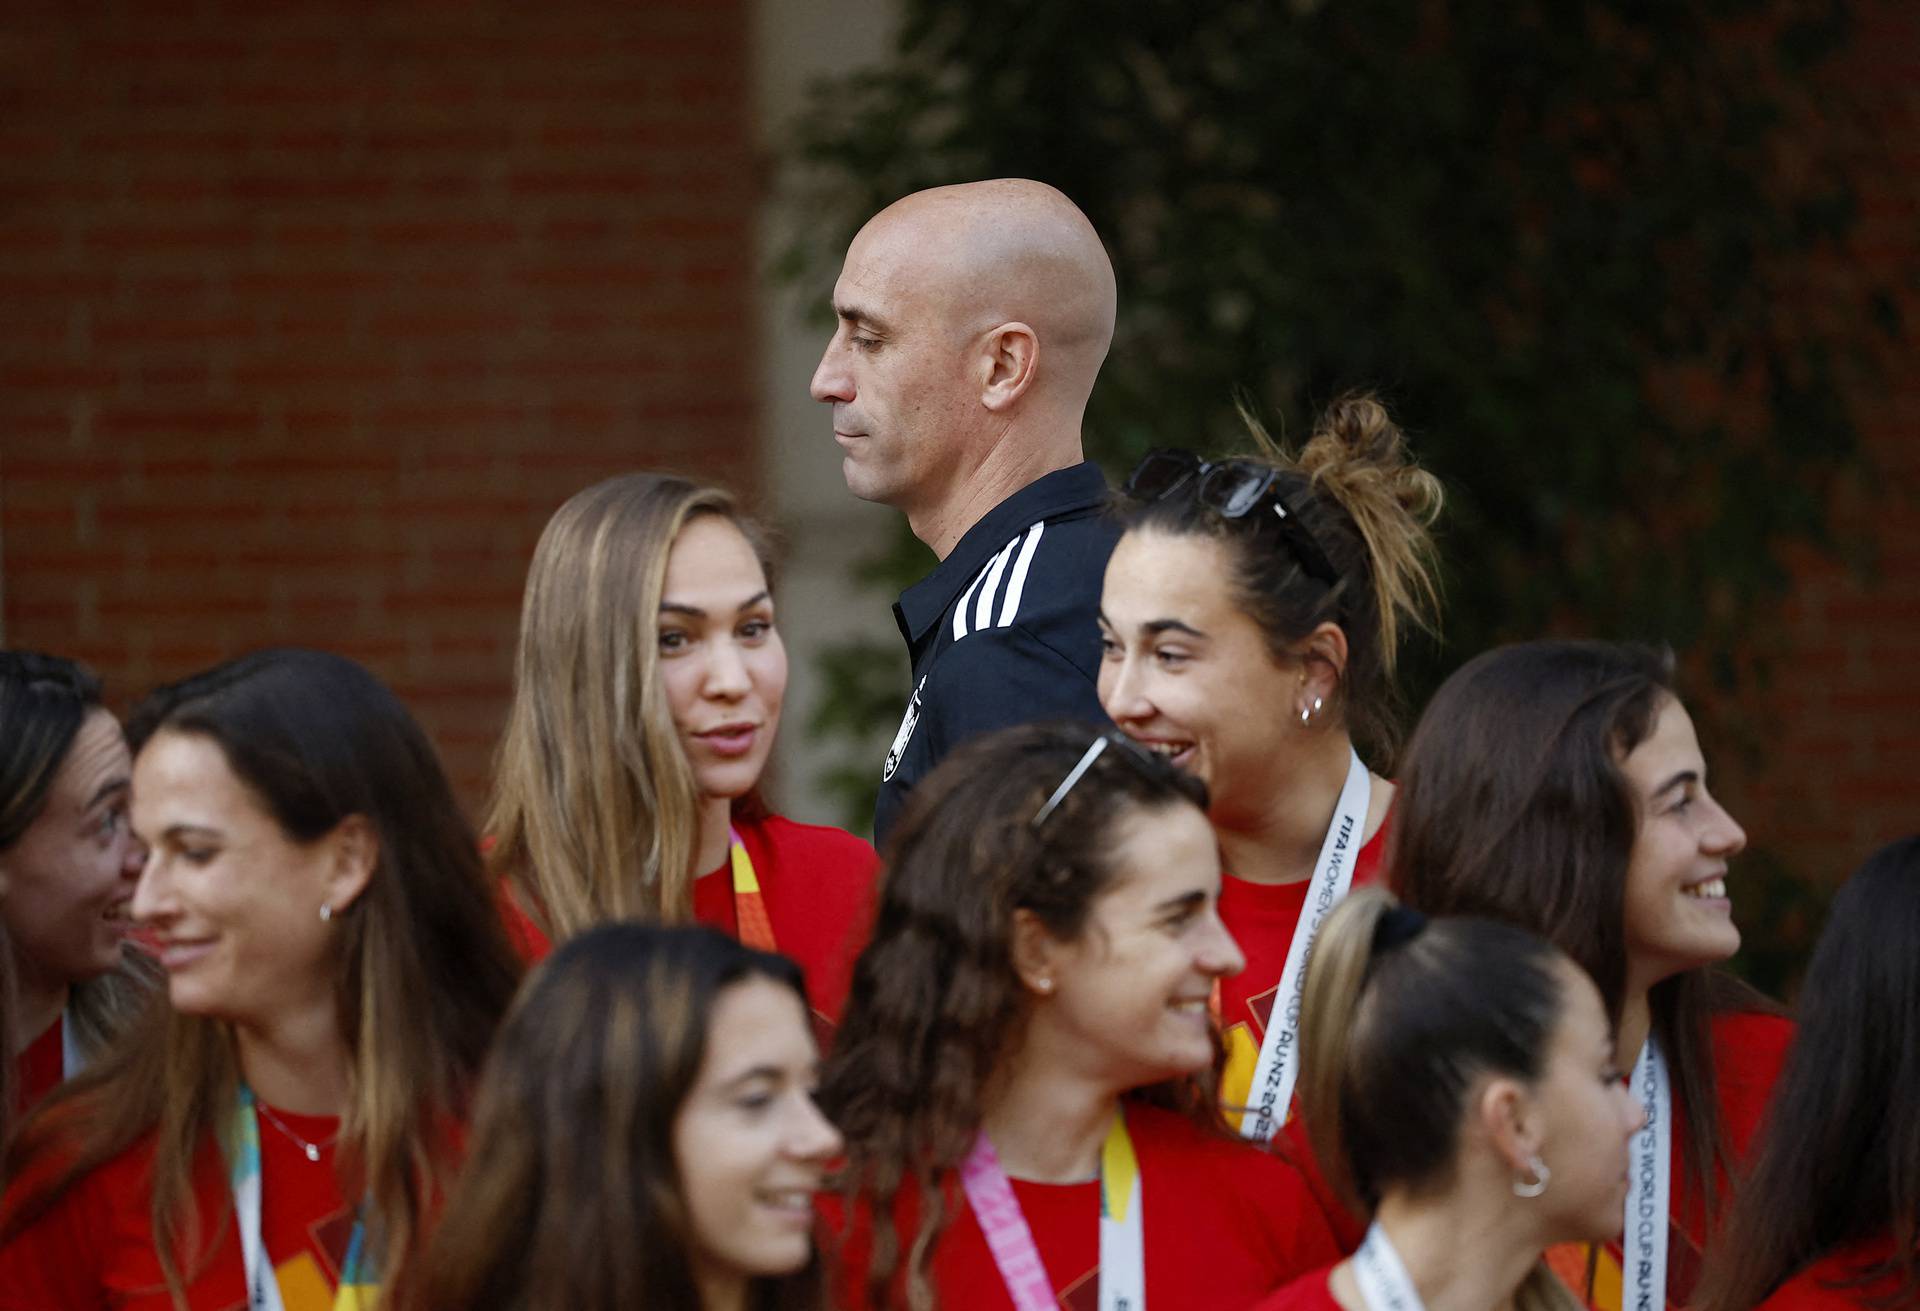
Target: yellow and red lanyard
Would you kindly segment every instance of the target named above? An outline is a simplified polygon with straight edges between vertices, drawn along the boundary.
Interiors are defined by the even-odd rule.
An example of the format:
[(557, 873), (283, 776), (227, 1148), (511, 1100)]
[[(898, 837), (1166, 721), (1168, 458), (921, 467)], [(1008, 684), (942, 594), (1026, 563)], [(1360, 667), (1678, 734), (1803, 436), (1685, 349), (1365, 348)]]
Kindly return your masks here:
[(759, 951), (772, 952), (778, 950), (765, 900), (751, 859), (738, 828), (730, 828), (730, 867), (739, 941)]

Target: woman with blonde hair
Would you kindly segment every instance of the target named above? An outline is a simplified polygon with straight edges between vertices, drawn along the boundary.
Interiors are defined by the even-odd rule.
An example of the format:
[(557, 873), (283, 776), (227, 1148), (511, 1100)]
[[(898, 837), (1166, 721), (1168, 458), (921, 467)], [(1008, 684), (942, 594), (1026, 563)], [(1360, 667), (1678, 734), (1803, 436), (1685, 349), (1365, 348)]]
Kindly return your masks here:
[(356, 663), (320, 652), (287, 650), (247, 656), (155, 693), (133, 719), (132, 826), (148, 850), (131, 910), (153, 936), (168, 985), (119, 1046), (50, 1096), (14, 1139), (0, 1179), (0, 1306), (11, 1309), (365, 1307), (377, 1287), (395, 1293), (453, 1173), (468, 1094), (520, 973), (469, 828), (425, 736), (397, 699)]
[(821, 1311), (827, 1304), (812, 1241), (812, 1199), (841, 1140), (811, 1100), (819, 1061), (798, 967), (784, 957), (757, 952), (711, 928), (622, 922), (596, 926), (564, 943), (533, 975), (504, 1025), (477, 1094), (471, 1156), (423, 1266), (412, 1307), (428, 1311)]
[(525, 594), (511, 710), (499, 753), (487, 825), (492, 869), (511, 884), (531, 925), (525, 936), (530, 952), (600, 921), (636, 916), (711, 924), (762, 950), (781, 950), (805, 966), (816, 1002), (828, 1017), (837, 1014), (866, 910), (876, 856), (868, 844), (838, 829), (798, 824), (770, 812), (757, 791), (779, 723), (788, 675), (762, 535), (721, 488), (656, 473), (611, 478), (575, 495), (551, 518), (534, 553)]
[(1320, 1165), (1351, 1206), (1372, 1218), (1364, 1240), (1349, 1259), (1305, 1277), (1260, 1305), (1256, 1311), (1577, 1311), (1579, 1304), (1541, 1261), (1552, 1243), (1608, 1239), (1621, 1229), (1628, 1143), (1642, 1116), (1615, 1069), (1611, 1027), (1594, 983), (1567, 956), (1526, 931), (1490, 919), (1432, 919), (1396, 905), (1379, 889), (1364, 889), (1333, 910), (1318, 937), (1307, 981), (1302, 1109)]

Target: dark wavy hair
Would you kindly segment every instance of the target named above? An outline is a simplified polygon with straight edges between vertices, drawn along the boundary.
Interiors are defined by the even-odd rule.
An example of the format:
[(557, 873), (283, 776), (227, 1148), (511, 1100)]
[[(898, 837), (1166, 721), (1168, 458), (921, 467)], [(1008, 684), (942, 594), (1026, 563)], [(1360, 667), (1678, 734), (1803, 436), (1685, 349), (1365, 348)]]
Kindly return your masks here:
[[(856, 964), (850, 997), (823, 1080), (822, 1106), (847, 1138), (844, 1183), (850, 1213), (874, 1216), (874, 1244), (864, 1283), (872, 1306), (889, 1305), (901, 1257), (890, 1216), (903, 1189), (918, 1197), (920, 1222), (906, 1273), (909, 1305), (927, 1305), (931, 1252), (948, 1219), (942, 1184), (972, 1147), (981, 1127), (986, 1089), (1017, 1040), (1028, 1011), (1011, 952), (1015, 910), (1028, 909), (1056, 939), (1073, 940), (1084, 931), (1092, 905), (1114, 878), (1112, 834), (1127, 814), (1185, 805), (1206, 808), (1205, 785), (1137, 749), (1117, 744), (1105, 750), (1038, 828), (1032, 819), (1100, 734), (1088, 725), (1061, 723), (1010, 728), (976, 739), (956, 751), (915, 788), (893, 837), (871, 940)], [(1217, 1128), (1218, 1052), (1212, 1071), (1159, 1086), (1146, 1095)]]
[(1890, 1235), (1894, 1251), (1884, 1261), (1866, 1262), (1836, 1285), (1858, 1297), (1881, 1287), (1865, 1304), (1886, 1308), (1920, 1305), (1920, 1066), (1920, 835), (1892, 843), (1869, 858), (1838, 892), (1800, 992), (1798, 1033), (1775, 1090), (1753, 1160), (1701, 1282), (1702, 1311), (1749, 1311), (1800, 1268), (1854, 1244)]
[(1352, 736), (1389, 754), (1397, 743), (1399, 708), (1393, 673), (1405, 628), (1432, 628), (1440, 605), (1430, 526), (1440, 513), (1444, 491), (1436, 478), (1411, 461), (1404, 434), (1378, 399), (1362, 392), (1341, 396), (1323, 412), (1298, 456), (1286, 452), (1247, 410), (1242, 415), (1261, 455), (1251, 461), (1279, 471), (1277, 488), (1300, 525), (1310, 533), (1339, 577), (1331, 584), (1309, 574), (1293, 551), (1263, 532), (1264, 518), (1225, 519), (1199, 501), (1193, 480), (1163, 498), (1138, 504), (1120, 502), (1125, 530), (1149, 530), (1176, 536), (1203, 536), (1221, 544), (1230, 561), (1231, 583), (1238, 606), (1259, 626), (1276, 660), (1323, 622), (1335, 622), (1347, 637), (1348, 664), (1341, 682), (1341, 713)]
[[(689, 1251), (694, 1239), (673, 1151), (674, 1123), (702, 1068), (716, 1002), (725, 990), (748, 979), (766, 978), (793, 991), (807, 1014), (800, 968), (783, 956), (758, 952), (713, 929), (615, 922), (589, 929), (566, 943), (531, 976), (501, 1030), (476, 1098), (471, 1154), (423, 1265), (410, 1307), (423, 1311), (616, 1311), (643, 1306), (660, 1311), (701, 1311)], [(754, 1281), (749, 1304), (758, 1311), (818, 1311), (826, 1302), (817, 1259), (799, 1273)]]
[[(471, 830), (426, 736), (399, 700), (368, 671), (344, 657), (311, 650), (272, 650), (245, 656), (154, 692), (131, 716), (128, 734), (137, 752), (162, 732), (206, 738), (292, 842), (315, 842), (350, 816), (363, 816), (378, 837), (378, 862), (362, 893), (336, 915), (335, 1011), (351, 1059), (351, 1089), (340, 1132), (343, 1189), (366, 1192), (383, 1287), (398, 1291), (435, 1199), (443, 1196), (455, 1162), (450, 1127), (464, 1115), (474, 1079), (521, 975)], [(176, 1012), (162, 990), (124, 1043), (50, 1097), (22, 1129), (6, 1158), (4, 1178), (18, 1179), (38, 1160), (65, 1162), (51, 1183), (10, 1202), (0, 1244), (20, 1234), (84, 1174), (154, 1132), (151, 1219), (160, 1267), (177, 1304), (207, 1253), (191, 1184), (193, 1162), (231, 1113), (241, 1076), (227, 1022)]]
[[(1623, 758), (1650, 736), (1663, 705), (1675, 696), (1670, 652), (1632, 644), (1544, 640), (1496, 648), (1471, 660), (1448, 679), (1432, 698), (1401, 759), (1386, 882), (1407, 905), (1436, 916), (1472, 915), (1508, 920), (1550, 940), (1592, 976), (1615, 1023), (1619, 1021), (1626, 986), (1625, 887), (1639, 825), (1639, 804), (1621, 769)], [(1686, 971), (1656, 985), (1649, 994), (1652, 1029), (1668, 1062), (1676, 1102), (1684, 1107), (1686, 1184), (1712, 1215), (1730, 1156), (1719, 1106), (1708, 1022), (1723, 1010), (1777, 1011), (1763, 996), (1721, 972), (1705, 968)]]

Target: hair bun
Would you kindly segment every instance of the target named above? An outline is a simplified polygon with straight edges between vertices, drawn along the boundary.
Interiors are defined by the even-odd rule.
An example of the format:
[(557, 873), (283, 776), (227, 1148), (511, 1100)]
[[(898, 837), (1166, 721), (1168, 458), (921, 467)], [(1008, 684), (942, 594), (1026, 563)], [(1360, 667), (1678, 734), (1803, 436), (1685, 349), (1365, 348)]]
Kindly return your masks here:
[(1378, 399), (1371, 394), (1355, 392), (1342, 395), (1324, 410), (1298, 459), (1298, 468), (1342, 503), (1359, 522), (1370, 501), (1377, 514), (1383, 499), (1424, 526), (1433, 523), (1440, 511), (1444, 494), (1437, 479), (1410, 461), (1405, 434)]

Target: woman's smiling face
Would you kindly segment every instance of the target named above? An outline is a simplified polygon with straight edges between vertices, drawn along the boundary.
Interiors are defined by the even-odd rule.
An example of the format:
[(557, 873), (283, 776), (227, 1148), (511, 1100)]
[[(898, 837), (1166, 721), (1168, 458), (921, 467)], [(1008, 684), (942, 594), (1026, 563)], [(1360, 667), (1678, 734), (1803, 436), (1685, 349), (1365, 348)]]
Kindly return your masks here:
[(1626, 875), (1624, 921), (1631, 987), (1647, 987), (1679, 972), (1729, 959), (1741, 944), (1726, 884), (1729, 859), (1745, 847), (1745, 833), (1707, 789), (1705, 763), (1692, 720), (1681, 702), (1670, 696), (1663, 700), (1651, 734), (1620, 761), (1620, 769), (1638, 809), (1638, 828)]
[(1100, 617), (1103, 658), (1099, 679), (1100, 702), (1121, 730), (1208, 784), (1216, 825), (1256, 811), (1270, 799), (1271, 766), (1291, 716), (1300, 670), (1276, 660), (1258, 624), (1239, 607), (1231, 591), (1232, 562), (1222, 544), (1205, 537), (1135, 529), (1122, 536), (1106, 570)]

